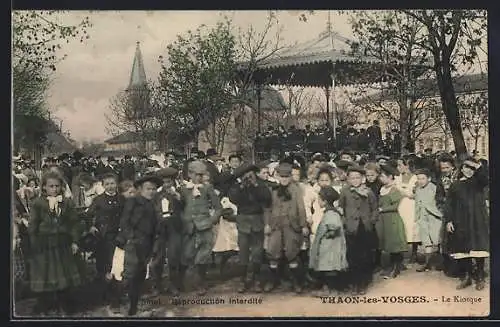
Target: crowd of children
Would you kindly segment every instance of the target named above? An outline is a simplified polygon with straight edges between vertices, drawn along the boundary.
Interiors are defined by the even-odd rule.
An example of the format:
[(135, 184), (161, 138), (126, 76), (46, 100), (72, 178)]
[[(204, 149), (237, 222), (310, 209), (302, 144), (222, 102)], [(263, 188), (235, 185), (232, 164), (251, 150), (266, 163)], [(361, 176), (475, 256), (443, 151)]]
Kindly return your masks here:
[[(245, 164), (237, 154), (229, 159), (231, 166), (224, 171), (215, 165), (216, 153), (206, 158), (189, 160), (181, 179), (179, 170), (168, 165), (132, 180), (123, 180), (112, 172), (105, 172), (96, 179), (85, 173), (73, 187), (59, 166), (48, 167), (38, 183), (37, 177), (26, 178), (18, 176), (14, 178), (14, 239), (16, 279), (28, 279), (31, 291), (38, 297), (35, 314), (74, 311), (70, 290), (85, 283), (86, 252), (94, 252), (97, 278), (103, 285), (104, 302), (119, 307), (126, 293), (129, 304), (129, 315), (136, 315), (146, 274), (152, 277), (156, 294), (163, 293), (163, 272), (166, 260), (168, 264), (169, 295), (178, 296), (183, 290), (187, 268), (194, 267), (198, 278), (198, 294), (203, 295), (210, 291), (206, 281), (207, 271), (212, 263), (214, 252), (238, 254), (242, 271), (240, 292), (272, 292), (282, 281), (286, 267), (295, 292), (313, 291), (316, 296), (346, 291), (358, 295), (367, 294), (375, 273), (381, 270), (384, 279), (396, 278), (409, 267), (404, 262), (404, 253), (410, 250), (410, 263), (416, 263), (419, 245), (423, 249), (424, 261), (415, 271), (424, 273), (432, 269), (444, 269), (449, 276), (461, 277), (458, 289), (468, 287), (475, 279), (477, 290), (485, 287), (485, 259), (489, 254), (488, 204), (487, 200), (488, 172), (486, 163), (470, 157), (459, 163), (447, 153), (433, 159), (408, 156), (396, 159), (382, 157), (371, 160), (346, 151), (333, 161), (321, 154), (314, 155), (308, 163), (289, 157), (274, 163)], [(117, 252), (124, 252), (123, 274), (114, 275)], [(390, 265), (384, 268), (381, 258), (384, 253), (389, 256)], [(261, 269), (264, 265), (270, 271), (268, 278), (264, 278)]]

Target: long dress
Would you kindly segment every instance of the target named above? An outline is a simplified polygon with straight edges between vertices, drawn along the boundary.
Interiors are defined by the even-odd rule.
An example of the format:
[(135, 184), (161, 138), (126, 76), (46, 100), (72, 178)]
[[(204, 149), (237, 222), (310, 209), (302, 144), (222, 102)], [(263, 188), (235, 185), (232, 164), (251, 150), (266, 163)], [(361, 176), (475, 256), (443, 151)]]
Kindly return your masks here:
[(408, 243), (420, 242), (421, 241), (418, 229), (416, 222), (415, 211), (415, 201), (416, 200), (412, 199), (413, 195), (413, 190), (415, 186), (417, 181), (417, 177), (412, 174), (405, 176), (397, 176), (396, 181), (396, 185), (403, 195), (403, 199), (402, 199), (398, 210), (403, 220), (406, 232), (406, 236)]
[(391, 187), (382, 187), (380, 192), (379, 205), (380, 210), (379, 214), (380, 230), (381, 234), (380, 245), (381, 250), (388, 253), (398, 253), (407, 251), (408, 247), (405, 228), (403, 220), (398, 211), (403, 196), (397, 187), (393, 186)]
[(444, 211), (445, 221), (453, 223), (454, 228), (454, 232), (448, 234), (448, 250), (452, 257), (456, 259), (471, 257), (489, 257), (489, 218), (486, 207), (484, 190), (488, 183), (488, 172), (486, 168), (481, 166), (472, 177), (464, 180), (459, 180), (454, 182), (449, 189)]

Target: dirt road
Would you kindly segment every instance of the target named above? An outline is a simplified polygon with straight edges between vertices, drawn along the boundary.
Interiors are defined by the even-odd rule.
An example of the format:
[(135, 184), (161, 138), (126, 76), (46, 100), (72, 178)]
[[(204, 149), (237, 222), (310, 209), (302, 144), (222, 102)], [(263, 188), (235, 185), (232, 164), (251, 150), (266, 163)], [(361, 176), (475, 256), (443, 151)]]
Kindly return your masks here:
[[(319, 298), (306, 293), (299, 296), (285, 290), (278, 290), (269, 294), (260, 294), (252, 293), (241, 295), (234, 292), (239, 279), (235, 278), (223, 283), (219, 282), (212, 288), (209, 296), (199, 297), (194, 293), (188, 293), (179, 298), (179, 303), (173, 303), (172, 298), (164, 295), (158, 298), (144, 297), (140, 307), (139, 317), (260, 317), (264, 318), (275, 317), (410, 317), (438, 316), (443, 317), (477, 317), (488, 316), (490, 309), (489, 282), (482, 291), (475, 290), (474, 285), (458, 292), (455, 288), (459, 280), (447, 277), (441, 272), (418, 273), (410, 268), (395, 279), (387, 280), (377, 277), (366, 295), (356, 299), (346, 294), (333, 298)], [(125, 317), (125, 307), (119, 313), (113, 312), (105, 306), (97, 305), (92, 308), (85, 309), (72, 317)], [(16, 312), (20, 316), (29, 316), (29, 307), (33, 305), (33, 300), (26, 300), (17, 304)]]

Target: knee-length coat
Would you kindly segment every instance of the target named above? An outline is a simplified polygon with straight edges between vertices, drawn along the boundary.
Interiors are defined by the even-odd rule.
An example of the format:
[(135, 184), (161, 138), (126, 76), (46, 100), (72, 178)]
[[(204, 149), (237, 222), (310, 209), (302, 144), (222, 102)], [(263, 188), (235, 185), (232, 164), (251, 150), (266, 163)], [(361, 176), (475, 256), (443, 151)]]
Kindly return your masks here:
[(440, 244), (440, 237), (442, 225), (442, 213), (438, 208), (436, 202), (436, 185), (430, 182), (424, 187), (417, 187), (415, 194), (415, 213), (416, 223), (418, 228), (421, 241), (423, 246), (436, 246)]
[(405, 228), (402, 217), (400, 215), (398, 210), (400, 203), (403, 198), (403, 194), (399, 191), (397, 187), (394, 186), (390, 187), (382, 187), (379, 200), (379, 221), (381, 234), (380, 245), (380, 249), (388, 253), (394, 253), (405, 252), (408, 248)]
[[(304, 198), (299, 186), (295, 183), (288, 184), (288, 190), (292, 198), (288, 202), (278, 196), (278, 189), (272, 189), (272, 201), (271, 208), (265, 212), (265, 219), (266, 225), (269, 225), (272, 231), (268, 238), (267, 252), (272, 260), (279, 260), (282, 256), (283, 250), (287, 259), (292, 260), (296, 258), (300, 251), (304, 238), (301, 230), (306, 226), (306, 213), (304, 207)], [(282, 246), (282, 237), (284, 241), (284, 246)]]
[(484, 189), (488, 184), (488, 171), (484, 166), (480, 166), (471, 178), (455, 181), (451, 186), (447, 195), (444, 212), (445, 223), (452, 222), (454, 227), (454, 233), (448, 233), (448, 251), (456, 258), (471, 256), (476, 257), (484, 257), (489, 255), (489, 218), (487, 214)]
[[(344, 233), (343, 223), (340, 214), (333, 210), (326, 210), (316, 232), (316, 236), (311, 246), (310, 253), (309, 267), (316, 271), (342, 271), (348, 268), (346, 253), (346, 241)], [(328, 232), (335, 232), (335, 238), (327, 237)]]
[(30, 211), (31, 217), (28, 229), (30, 238), (30, 279), (31, 290), (35, 292), (48, 292), (64, 290), (68, 288), (78, 286), (82, 283), (84, 276), (82, 261), (78, 255), (73, 255), (71, 247), (72, 243), (77, 243), (81, 231), (77, 215), (71, 200), (65, 199), (61, 196), (59, 204), (60, 212), (58, 213), (51, 211), (48, 200), (44, 197), (37, 198), (33, 203)]

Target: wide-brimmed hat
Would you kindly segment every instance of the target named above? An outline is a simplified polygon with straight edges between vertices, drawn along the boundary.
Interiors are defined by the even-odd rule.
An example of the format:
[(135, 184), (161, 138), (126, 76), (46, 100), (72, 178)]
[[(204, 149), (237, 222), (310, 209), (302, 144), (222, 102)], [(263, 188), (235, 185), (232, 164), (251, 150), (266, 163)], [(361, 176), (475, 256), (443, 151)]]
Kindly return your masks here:
[(154, 184), (158, 187), (162, 186), (163, 184), (163, 180), (154, 174), (149, 174), (140, 178), (134, 182), (134, 187), (137, 187), (135, 188), (142, 186), (144, 183), (149, 182), (153, 183)]
[(353, 172), (357, 172), (363, 175), (365, 174), (365, 170), (362, 166), (355, 164), (353, 164), (347, 168), (347, 173)]
[(346, 170), (353, 165), (353, 163), (349, 161), (345, 160), (337, 160), (339, 161), (335, 162), (335, 166), (340, 169), (345, 170)]
[(381, 170), (384, 174), (394, 176), (399, 176), (400, 174), (399, 170), (397, 168), (390, 164), (383, 164), (379, 166)]
[(244, 163), (239, 167), (235, 169), (233, 175), (237, 178), (238, 178), (250, 171), (258, 172), (259, 170), (258, 166), (254, 164), (248, 163)]
[(178, 170), (172, 167), (165, 167), (167, 168), (163, 168), (157, 171), (156, 170), (156, 175), (160, 178), (173, 178), (178, 176)]

